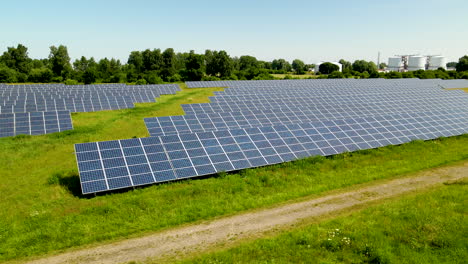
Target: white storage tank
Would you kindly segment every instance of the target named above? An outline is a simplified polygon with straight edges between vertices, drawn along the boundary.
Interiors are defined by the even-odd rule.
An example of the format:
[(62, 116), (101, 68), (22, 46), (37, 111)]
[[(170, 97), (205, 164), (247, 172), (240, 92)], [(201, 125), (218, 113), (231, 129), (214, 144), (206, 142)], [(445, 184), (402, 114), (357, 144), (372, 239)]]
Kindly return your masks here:
[(401, 57), (390, 57), (388, 61), (388, 65), (387, 70), (392, 71), (401, 71), (403, 68), (403, 62)]
[(409, 56), (408, 61), (408, 70), (411, 71), (421, 70), (425, 70), (426, 67), (427, 57), (423, 56)]
[(429, 58), (429, 65), (428, 69), (431, 70), (437, 70), (438, 68), (442, 68), (446, 70), (446, 63), (447, 65), (446, 58), (443, 56), (432, 56), (430, 57)]

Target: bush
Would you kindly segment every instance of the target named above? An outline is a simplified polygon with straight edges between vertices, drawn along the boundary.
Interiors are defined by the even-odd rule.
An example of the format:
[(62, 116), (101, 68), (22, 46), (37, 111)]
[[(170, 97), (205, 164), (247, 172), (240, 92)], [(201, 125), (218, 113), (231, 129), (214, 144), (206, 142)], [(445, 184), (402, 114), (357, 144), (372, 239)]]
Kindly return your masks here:
[(217, 81), (221, 79), (215, 76), (204, 76), (202, 79), (202, 81)]
[(55, 76), (57, 77), (53, 77), (51, 80), (51, 82), (55, 83), (59, 83), (63, 82), (63, 77), (61, 76)]
[(138, 85), (146, 85), (147, 83), (148, 82), (144, 79), (138, 79), (135, 84)]
[(164, 83), (163, 79), (159, 76), (158, 76), (157, 72), (153, 71), (146, 73), (145, 80), (146, 80), (148, 84), (160, 84)]
[(343, 73), (338, 71), (335, 71), (333, 72), (328, 75), (328, 79), (339, 79), (344, 78), (344, 74)]
[(64, 84), (67, 85), (77, 85), (80, 83), (76, 80), (72, 79), (69, 79), (65, 80)]
[(392, 71), (387, 74), (387, 78), (393, 79), (397, 79), (402, 78), (402, 73), (394, 71)]
[(182, 79), (181, 75), (177, 74), (175, 74), (173, 75), (169, 77), (168, 76), (168, 81), (171, 82), (181, 82), (182, 80)]
[(28, 81), (38, 83), (48, 83), (52, 80), (53, 74), (52, 70), (51, 70), (48, 68), (34, 68), (36, 69), (32, 69), (29, 75), (28, 80)]
[(17, 82), (17, 72), (13, 69), (9, 68), (5, 66), (1, 66), (0, 69), (0, 82), (7, 83), (13, 83)]

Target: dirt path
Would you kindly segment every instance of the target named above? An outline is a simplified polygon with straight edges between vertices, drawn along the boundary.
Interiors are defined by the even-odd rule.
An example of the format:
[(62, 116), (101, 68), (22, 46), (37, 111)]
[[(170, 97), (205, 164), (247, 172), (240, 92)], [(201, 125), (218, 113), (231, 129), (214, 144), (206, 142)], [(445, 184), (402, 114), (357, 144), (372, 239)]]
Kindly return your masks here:
[(242, 239), (258, 236), (267, 231), (295, 224), (304, 219), (336, 214), (345, 209), (392, 197), (442, 184), (443, 182), (460, 179), (468, 176), (468, 161), (459, 165), (439, 168), (420, 172), (407, 178), (397, 179), (364, 187), (343, 193), (329, 195), (318, 198), (223, 218), (194, 225), (174, 229), (139, 238), (131, 239), (100, 246), (93, 248), (74, 251), (30, 262), (38, 264), (67, 263), (119, 263), (133, 261), (144, 261), (150, 259), (154, 261), (164, 258), (179, 258), (195, 252), (201, 252), (220, 245), (228, 246)]

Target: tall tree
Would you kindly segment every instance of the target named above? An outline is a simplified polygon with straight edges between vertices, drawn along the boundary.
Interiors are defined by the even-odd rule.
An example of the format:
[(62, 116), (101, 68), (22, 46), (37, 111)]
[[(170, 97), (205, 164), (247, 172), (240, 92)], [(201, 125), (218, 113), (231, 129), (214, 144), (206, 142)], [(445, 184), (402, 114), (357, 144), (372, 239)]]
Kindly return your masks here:
[(132, 51), (129, 56), (127, 63), (130, 65), (132, 65), (135, 67), (131, 67), (138, 73), (141, 73), (144, 69), (143, 57), (141, 52), (139, 51)]
[(226, 51), (222, 50), (223, 51), (212, 51), (208, 50), (205, 52), (206, 64), (206, 73), (213, 76), (218, 76), (222, 78), (224, 78), (229, 77), (232, 73), (233, 67), (231, 58), (229, 56)]
[(361, 73), (362, 73), (366, 71), (369, 73), (372, 72), (377, 71), (377, 67), (374, 62), (368, 62), (364, 60), (356, 60), (352, 65), (352, 69)]
[(16, 48), (14, 47), (8, 47), (7, 49), (0, 58), (0, 62), (1, 61), (8, 67), (22, 73), (27, 74), (31, 70), (32, 66), (32, 61), (29, 57), (28, 55), (28, 51), (27, 47), (23, 46), (22, 44), (18, 44)]
[(199, 81), (203, 78), (204, 72), (204, 60), (203, 55), (197, 54), (192, 50), (191, 50), (185, 62), (185, 79), (191, 81)]
[(295, 59), (292, 63), (292, 67), (294, 70), (296, 74), (304, 74), (305, 70), (304, 71), (305, 66), (304, 62), (298, 59)]
[(277, 70), (287, 72), (291, 71), (292, 68), (289, 62), (284, 59), (276, 59), (272, 61), (272, 65), (271, 66), (273, 70)]
[[(85, 82), (84, 77), (86, 72), (91, 68), (97, 68), (97, 64), (92, 56), (89, 60), (85, 57), (83, 55), (80, 59), (76, 59), (73, 63), (74, 74), (74, 78), (80, 82)], [(96, 71), (92, 72), (95, 73), (95, 72)], [(94, 82), (94, 80), (91, 81)]]
[(339, 66), (329, 62), (325, 62), (325, 63), (320, 64), (319, 68), (319, 72), (323, 74), (329, 74), (335, 71), (337, 71), (339, 70)]
[(259, 67), (258, 62), (256, 58), (252, 56), (241, 56), (239, 59), (239, 70), (243, 71), (252, 68), (257, 68)]
[(173, 76), (176, 72), (175, 66), (176, 62), (176, 56), (174, 51), (172, 48), (168, 48), (162, 53), (163, 63), (163, 68), (161, 72), (161, 74), (166, 81), (169, 77)]
[(459, 72), (464, 71), (468, 71), (468, 55), (466, 55), (462, 57), (459, 60), (459, 61), (456, 66), (456, 71)]
[(163, 57), (160, 49), (155, 49), (151, 51), (151, 50), (148, 49), (142, 52), (143, 67), (145, 71), (158, 71), (162, 69), (164, 65), (163, 61)]
[(70, 73), (72, 69), (71, 67), (70, 60), (70, 56), (69, 58), (67, 47), (63, 45), (58, 46), (60, 47), (51, 46), (50, 49), (49, 59), (52, 71), (53, 72), (55, 76), (59, 76), (65, 79)]
[(351, 62), (347, 61), (343, 59), (341, 59), (340, 58), (339, 63), (342, 64), (342, 70), (343, 72), (348, 71), (352, 69), (352, 65)]

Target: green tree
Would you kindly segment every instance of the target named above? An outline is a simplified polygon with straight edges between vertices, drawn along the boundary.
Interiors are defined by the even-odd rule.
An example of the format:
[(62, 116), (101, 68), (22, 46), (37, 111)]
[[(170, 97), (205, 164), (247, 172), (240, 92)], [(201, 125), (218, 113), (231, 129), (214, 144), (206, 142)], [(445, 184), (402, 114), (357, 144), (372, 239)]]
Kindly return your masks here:
[(174, 50), (171, 48), (167, 48), (162, 54), (163, 63), (163, 67), (161, 73), (162, 76), (164, 80), (167, 80), (176, 73), (176, 67), (175, 69), (176, 60), (176, 56)]
[(159, 71), (164, 67), (163, 56), (160, 49), (155, 49), (152, 51), (148, 49), (142, 52), (142, 57), (143, 69), (146, 71)]
[(355, 71), (362, 73), (366, 71), (369, 73), (370, 72), (377, 71), (377, 67), (374, 62), (368, 62), (364, 60), (356, 60), (352, 65), (352, 69)]
[(142, 72), (144, 68), (143, 59), (142, 53), (138, 51), (132, 51), (129, 56), (128, 61), (127, 59), (127, 64), (132, 65), (133, 65), (133, 69), (137, 72), (135, 73), (140, 73)]
[(292, 67), (296, 74), (304, 74), (305, 70), (305, 63), (302, 61), (298, 59), (294, 59), (292, 63)]
[(13, 83), (17, 82), (17, 71), (6, 66), (7, 65), (0, 64), (0, 82), (3, 83)]
[(455, 68), (457, 64), (457, 62), (448, 62), (446, 65), (447, 68)]
[(28, 79), (28, 81), (38, 83), (47, 83), (51, 82), (53, 75), (53, 74), (52, 70), (46, 67), (42, 67), (44, 68), (35, 68), (31, 70)]
[(97, 78), (97, 72), (96, 67), (91, 67), (87, 69), (86, 69), (84, 73), (83, 74), (83, 82), (86, 84), (91, 84), (95, 82)]
[[(80, 82), (85, 82), (84, 77), (84, 73), (90, 68), (94, 68), (98, 65), (97, 64), (92, 56), (90, 59), (85, 58), (87, 57), (82, 56), (81, 58), (74, 61), (73, 64), (74, 74), (73, 78), (79, 81)], [(91, 81), (94, 82), (95, 80)]]
[(322, 63), (319, 67), (319, 72), (323, 74), (329, 74), (335, 71), (339, 71), (339, 66), (329, 62), (324, 62), (326, 63)]
[(457, 72), (468, 71), (468, 55), (464, 55), (466, 56), (461, 57), (458, 62), (456, 66), (456, 70)]
[(292, 70), (292, 67), (290, 63), (284, 59), (276, 59), (272, 61), (272, 63), (271, 67), (273, 70), (280, 71), (283, 73), (286, 73)]
[(339, 63), (342, 64), (342, 71), (345, 72), (350, 71), (352, 69), (352, 65), (351, 62), (347, 61), (343, 59), (341, 59), (340, 58)]
[(148, 84), (160, 84), (164, 83), (164, 82), (160, 76), (158, 75), (157, 71), (149, 71), (145, 74), (145, 78), (144, 78)]
[(387, 66), (387, 64), (385, 63), (380, 63), (378, 67), (378, 68), (382, 70), (386, 68)]
[(6, 53), (5, 51), (1, 57), (0, 56), (0, 61), (2, 62), (8, 67), (15, 70), (20, 73), (27, 74), (28, 74), (32, 67), (32, 61), (29, 57), (28, 55), (28, 51), (27, 47), (23, 46), (22, 44), (18, 44), (16, 48), (12, 47), (8, 47)]
[(206, 70), (206, 74), (210, 75), (223, 78), (227, 78), (231, 76), (233, 69), (233, 65), (232, 61), (227, 52), (223, 50), (219, 51), (212, 51), (208, 50), (205, 52)]
[(256, 58), (252, 56), (241, 56), (239, 59), (239, 70), (247, 70), (251, 68), (259, 68), (259, 66), (258, 62)]
[(72, 69), (70, 62), (70, 56), (69, 58), (67, 47), (63, 45), (58, 46), (60, 47), (51, 46), (50, 49), (49, 60), (52, 71), (54, 74), (54, 76), (61, 77), (65, 80), (69, 75), (71, 73)]
[(184, 79), (188, 80), (189, 81), (201, 81), (204, 75), (204, 56), (199, 54), (197, 54), (192, 50), (191, 50), (185, 62), (185, 66)]

